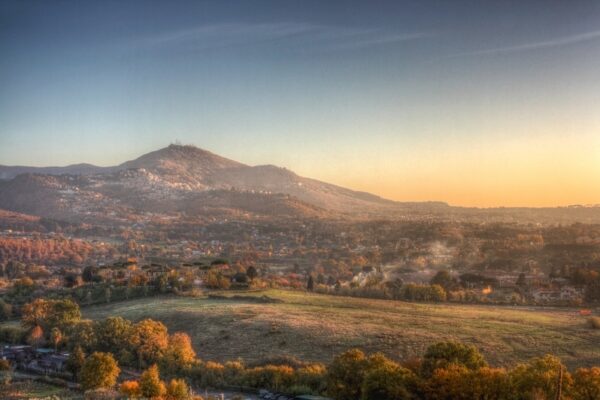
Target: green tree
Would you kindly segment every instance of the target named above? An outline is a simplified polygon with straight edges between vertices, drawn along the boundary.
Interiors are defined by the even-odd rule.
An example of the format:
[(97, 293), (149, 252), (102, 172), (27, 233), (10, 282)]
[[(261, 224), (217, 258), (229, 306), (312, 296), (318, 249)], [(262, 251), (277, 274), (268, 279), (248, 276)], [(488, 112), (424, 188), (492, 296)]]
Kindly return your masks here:
[(446, 341), (437, 343), (429, 346), (423, 358), (421, 373), (424, 377), (430, 377), (435, 370), (439, 368), (445, 368), (451, 364), (461, 365), (472, 370), (476, 370), (487, 365), (486, 361), (476, 347), (453, 341)]
[(114, 352), (118, 349), (126, 349), (131, 347), (134, 333), (133, 325), (130, 321), (120, 317), (109, 317), (96, 323), (95, 330), (97, 345), (97, 349), (100, 351)]
[(110, 388), (114, 386), (120, 371), (117, 363), (112, 354), (108, 353), (95, 352), (85, 360), (80, 372), (80, 382), (84, 390), (87, 390), (103, 388)]

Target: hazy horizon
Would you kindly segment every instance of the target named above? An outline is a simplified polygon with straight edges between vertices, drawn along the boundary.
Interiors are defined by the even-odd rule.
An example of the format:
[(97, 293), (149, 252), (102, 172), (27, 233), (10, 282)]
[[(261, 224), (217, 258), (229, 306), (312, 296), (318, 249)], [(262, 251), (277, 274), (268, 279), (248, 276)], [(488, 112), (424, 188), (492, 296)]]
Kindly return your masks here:
[(0, 164), (41, 166), (89, 163), (102, 166), (118, 164), (178, 140), (250, 165), (272, 164), (288, 168), (297, 174), (399, 201), (442, 201), (459, 206), (559, 206), (600, 203), (600, 38), (600, 3), (590, 1), (501, 3), (412, 1), (396, 2), (242, 2), (61, 2), (3, 1), (0, 8)]

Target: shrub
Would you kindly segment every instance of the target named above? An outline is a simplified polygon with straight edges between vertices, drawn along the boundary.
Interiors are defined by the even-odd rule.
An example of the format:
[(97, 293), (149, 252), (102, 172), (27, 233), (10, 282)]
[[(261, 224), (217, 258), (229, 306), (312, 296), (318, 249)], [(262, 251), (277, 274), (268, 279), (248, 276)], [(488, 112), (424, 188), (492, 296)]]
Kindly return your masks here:
[(127, 398), (129, 398), (133, 399), (141, 397), (141, 391), (139, 383), (136, 381), (125, 381), (123, 382), (122, 382), (119, 388), (120, 393)]
[(194, 374), (197, 382), (201, 387), (221, 387), (224, 383), (224, 377), (225, 367), (221, 364), (216, 362), (208, 361), (200, 366), (196, 369)]

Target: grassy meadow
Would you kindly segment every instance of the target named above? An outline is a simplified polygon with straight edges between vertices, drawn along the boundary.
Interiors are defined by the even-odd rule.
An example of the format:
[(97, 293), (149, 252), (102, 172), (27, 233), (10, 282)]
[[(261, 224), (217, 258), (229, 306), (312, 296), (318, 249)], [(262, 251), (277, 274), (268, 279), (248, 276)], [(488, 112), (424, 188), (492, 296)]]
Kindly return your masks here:
[[(307, 360), (327, 362), (335, 355), (349, 348), (358, 347), (368, 351), (381, 351), (395, 359), (404, 359), (423, 354), (428, 345), (439, 340), (454, 339), (476, 345), (493, 365), (507, 365), (547, 353), (558, 354), (569, 367), (600, 365), (600, 331), (589, 328), (586, 317), (579, 316), (576, 309), (531, 308), (443, 304), (428, 304), (331, 296), (290, 291), (270, 290), (262, 292), (234, 293), (245, 297), (234, 299), (216, 299), (204, 297), (155, 297), (90, 307), (83, 310), (84, 317), (94, 319), (118, 315), (135, 321), (145, 318), (153, 318), (164, 322), (171, 331), (185, 331), (192, 337), (196, 349), (201, 359), (222, 361), (240, 358), (250, 361), (281, 354), (292, 355)], [(263, 295), (283, 301), (279, 303), (260, 303), (246, 297)], [(231, 296), (232, 292), (224, 292), (224, 296)]]

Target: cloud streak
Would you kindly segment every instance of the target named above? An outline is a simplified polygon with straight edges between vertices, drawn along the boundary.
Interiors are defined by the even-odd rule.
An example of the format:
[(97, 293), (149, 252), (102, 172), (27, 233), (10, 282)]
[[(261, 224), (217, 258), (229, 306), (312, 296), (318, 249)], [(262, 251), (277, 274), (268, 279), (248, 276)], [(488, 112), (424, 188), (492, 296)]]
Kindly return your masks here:
[(239, 46), (247, 46), (282, 43), (290, 47), (321, 47), (331, 49), (341, 49), (364, 48), (382, 45), (391, 45), (424, 38), (433, 35), (425, 33), (401, 33), (380, 29), (363, 29), (328, 26), (300, 23), (284, 22), (286, 23), (234, 23), (212, 24), (188, 28), (181, 30), (161, 33), (134, 40), (131, 44), (135, 47), (143, 49), (155, 49), (181, 47), (197, 50), (210, 49), (216, 49)]
[(552, 39), (552, 40), (533, 42), (512, 46), (487, 49), (474, 51), (460, 54), (469, 56), (476, 55), (490, 55), (510, 53), (556, 47), (579, 43), (600, 38), (600, 30), (588, 32), (575, 35)]

